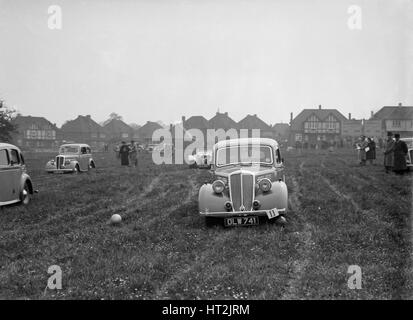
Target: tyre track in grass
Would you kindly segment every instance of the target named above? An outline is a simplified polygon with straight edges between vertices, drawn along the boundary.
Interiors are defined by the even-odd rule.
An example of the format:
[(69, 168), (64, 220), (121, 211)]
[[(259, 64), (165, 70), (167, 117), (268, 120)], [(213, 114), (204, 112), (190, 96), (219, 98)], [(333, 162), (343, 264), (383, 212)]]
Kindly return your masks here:
[[(198, 190), (197, 191), (196, 186), (194, 180), (198, 173), (194, 173), (186, 178), (186, 184), (187, 192), (185, 197), (182, 201), (177, 204), (170, 207), (163, 211), (158, 215), (154, 216), (150, 219), (145, 221), (145, 226), (150, 227), (160, 219), (164, 219), (168, 217), (172, 213), (176, 211), (190, 203), (196, 195)], [(168, 195), (168, 192), (163, 192), (158, 199), (162, 202), (162, 199)]]
[[(365, 188), (373, 189), (375, 194), (382, 194), (383, 198), (389, 197), (387, 186), (388, 180), (392, 178), (392, 176), (387, 176), (384, 172), (376, 170), (372, 170), (376, 167), (370, 167), (370, 174), (361, 171), (367, 167), (358, 167), (356, 173), (353, 172), (345, 176), (351, 177), (357, 184), (357, 190), (362, 190)], [(404, 265), (406, 266), (401, 266), (400, 272), (402, 277), (405, 277), (405, 284), (396, 290), (395, 288), (392, 289), (391, 296), (397, 299), (409, 298), (413, 297), (411, 288), (413, 288), (413, 275), (411, 271), (411, 266), (413, 263), (413, 253), (411, 249), (413, 245), (413, 238), (412, 240), (413, 228), (412, 219), (410, 214), (410, 220), (409, 224), (410, 232), (408, 232), (410, 247), (409, 262)], [(336, 195), (349, 201), (353, 207), (365, 217), (374, 216), (381, 220), (383, 218), (380, 212), (377, 208), (372, 208), (365, 210), (360, 207), (349, 194), (339, 191), (337, 187), (333, 184), (329, 178), (323, 176), (321, 171), (322, 179)], [(325, 165), (325, 156), (321, 162), (321, 167), (324, 172), (333, 172), (332, 168)], [(403, 204), (398, 200), (391, 199), (393, 206), (403, 209)], [(372, 175), (375, 174), (383, 174), (382, 180)], [(346, 162), (340, 161), (346, 168), (351, 169)], [(393, 227), (395, 231), (401, 229), (394, 225)], [(397, 264), (395, 268), (400, 267)], [(388, 223), (396, 223), (393, 221)]]
[[(124, 199), (117, 202), (117, 204), (97, 210), (94, 214), (94, 216), (99, 216), (106, 213), (113, 213), (122, 210), (121, 215), (124, 220), (129, 218), (132, 213), (136, 213), (138, 203), (140, 208), (148, 204), (152, 199), (146, 199), (146, 197), (154, 188), (160, 182), (162, 177), (167, 173), (163, 172), (154, 177), (149, 184), (141, 193), (135, 191), (136, 189), (136, 185), (129, 182), (129, 187), (125, 193)], [(77, 222), (79, 222), (93, 218), (89, 216), (85, 216), (81, 217), (78, 217)], [(109, 223), (108, 219), (105, 223)], [(107, 219), (111, 217), (108, 215)], [(132, 204), (135, 203), (135, 205)]]
[[(228, 242), (232, 235), (233, 230), (222, 230), (222, 228), (208, 229), (206, 233), (204, 228), (196, 230), (196, 236), (198, 237), (200, 246), (196, 247), (197, 253), (195, 258), (191, 263), (187, 263), (179, 268), (162, 284), (156, 289), (154, 295), (155, 299), (166, 299), (170, 298), (170, 294), (168, 290), (175, 287), (181, 283), (184, 282), (188, 275), (201, 265), (205, 265), (209, 260), (210, 255), (215, 253), (210, 253), (207, 248), (220, 246)], [(166, 215), (161, 215), (149, 220), (148, 225), (150, 226), (157, 222), (160, 218), (164, 218), (180, 209), (179, 208), (184, 207), (193, 201), (197, 201), (198, 190), (196, 178), (200, 177), (200, 171), (196, 171), (187, 178), (187, 184), (189, 188), (188, 192), (184, 200), (180, 203), (168, 209)], [(186, 294), (182, 293), (180, 294), (183, 296)]]
[[(303, 245), (299, 249), (300, 259), (293, 261), (291, 278), (286, 285), (286, 290), (280, 299), (286, 300), (290, 300), (303, 298), (300, 293), (303, 285), (302, 282), (303, 277), (310, 262), (309, 256), (312, 249), (312, 227), (303, 214), (299, 215), (303, 220), (303, 230), (299, 234), (300, 241)], [(302, 213), (302, 206), (299, 198), (300, 192), (300, 186), (295, 176), (291, 176), (293, 192), (289, 198), (289, 205), (292, 210), (298, 213)], [(304, 178), (304, 170), (305, 160), (299, 164), (299, 175)]]
[(351, 196), (345, 193), (340, 191), (329, 179), (322, 174), (327, 169), (324, 162), (325, 161), (325, 157), (323, 157), (320, 164), (321, 169), (320, 176), (322, 180), (329, 188), (332, 191), (340, 198), (343, 198), (349, 202), (356, 211), (356, 212), (360, 212), (364, 211), (361, 208), (354, 200)]

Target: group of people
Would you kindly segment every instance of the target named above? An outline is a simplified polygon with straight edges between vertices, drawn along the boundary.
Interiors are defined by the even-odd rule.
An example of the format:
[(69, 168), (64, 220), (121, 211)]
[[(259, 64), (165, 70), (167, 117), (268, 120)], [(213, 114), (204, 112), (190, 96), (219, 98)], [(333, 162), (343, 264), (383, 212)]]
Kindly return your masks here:
[[(393, 132), (388, 132), (386, 141), (384, 147), (384, 165), (386, 173), (393, 171), (397, 174), (404, 174), (407, 170), (407, 164), (406, 159), (408, 152), (408, 146), (404, 141), (400, 140), (400, 134), (395, 134), (393, 139)], [(376, 158), (376, 144), (373, 139), (363, 136), (361, 136), (357, 145), (358, 154), (360, 163), (363, 167), (368, 160), (373, 165)]]
[(116, 146), (115, 151), (117, 153), (117, 157), (120, 159), (122, 167), (123, 166), (129, 166), (133, 165), (135, 167), (139, 166), (138, 165), (138, 145), (132, 140), (129, 145), (124, 141), (123, 140), (120, 146)]
[(408, 152), (408, 147), (406, 143), (400, 139), (400, 134), (395, 134), (393, 140), (393, 136), (392, 132), (388, 132), (387, 137), (384, 153), (384, 165), (387, 174), (392, 170), (397, 174), (404, 174), (407, 170), (407, 164), (406, 159)]
[(358, 143), (356, 145), (358, 152), (359, 157), (360, 165), (364, 166), (368, 160), (370, 164), (374, 164), (374, 160), (376, 160), (376, 145), (375, 141), (371, 138), (369, 137), (361, 136)]

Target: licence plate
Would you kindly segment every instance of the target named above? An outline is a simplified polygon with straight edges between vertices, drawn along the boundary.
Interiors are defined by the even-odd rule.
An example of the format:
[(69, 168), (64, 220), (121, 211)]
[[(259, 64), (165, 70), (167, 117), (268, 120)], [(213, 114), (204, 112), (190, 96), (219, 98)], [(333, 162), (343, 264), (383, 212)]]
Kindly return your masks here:
[(268, 210), (266, 212), (268, 219), (271, 219), (276, 217), (279, 216), (279, 213), (277, 209), (275, 207), (274, 209)]
[(228, 227), (246, 226), (253, 225), (257, 225), (259, 224), (259, 220), (258, 216), (250, 216), (246, 217), (237, 217), (225, 218), (224, 223), (225, 226)]

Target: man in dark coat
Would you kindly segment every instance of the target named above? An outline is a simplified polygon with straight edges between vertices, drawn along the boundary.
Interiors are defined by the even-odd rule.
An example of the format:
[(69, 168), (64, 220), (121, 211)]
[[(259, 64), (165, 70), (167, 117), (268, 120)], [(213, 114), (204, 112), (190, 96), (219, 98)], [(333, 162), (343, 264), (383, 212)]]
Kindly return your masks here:
[(406, 157), (408, 152), (408, 148), (406, 143), (404, 141), (400, 140), (400, 134), (395, 134), (395, 141), (393, 151), (394, 149), (394, 165), (393, 169), (396, 174), (403, 174), (407, 169), (406, 161)]
[(129, 166), (129, 153), (130, 149), (128, 145), (127, 145), (125, 141), (123, 141), (119, 151), (121, 161), (121, 165), (124, 166)]
[(393, 169), (394, 161), (394, 146), (393, 133), (388, 131), (387, 136), (387, 140), (385, 144), (384, 151), (384, 164), (386, 172), (387, 173), (388, 173)]
[(366, 151), (366, 160), (368, 160), (373, 166), (374, 161), (376, 158), (376, 144), (373, 139), (369, 138), (367, 138), (368, 146), (368, 151)]

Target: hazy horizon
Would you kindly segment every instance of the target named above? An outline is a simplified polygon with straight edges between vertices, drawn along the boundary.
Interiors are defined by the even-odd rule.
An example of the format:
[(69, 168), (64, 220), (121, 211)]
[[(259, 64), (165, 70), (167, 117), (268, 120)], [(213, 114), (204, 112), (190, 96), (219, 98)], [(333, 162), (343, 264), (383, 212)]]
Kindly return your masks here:
[[(96, 0), (44, 1), (0, 0), (0, 98), (24, 115), (41, 116), (60, 126), (66, 121), (89, 113), (97, 123), (106, 120), (113, 111), (122, 116), (125, 122), (142, 125), (148, 121), (161, 121), (166, 124), (180, 121), (182, 116), (203, 115), (207, 120), (214, 116), (218, 109), (238, 122), (248, 114), (256, 114), (269, 124), (289, 121), (291, 111), (296, 116), (303, 108), (336, 108), (346, 117), (350, 112), (354, 118), (362, 119), (386, 105), (413, 105), (412, 42), (412, 18), (413, 2), (408, 0), (347, 1), (307, 0), (251, 1), (237, 0), (221, 2), (216, 0), (196, 1), (183, 0), (135, 1), (100, 1)], [(60, 5), (62, 12), (62, 30), (48, 29), (48, 5)], [(352, 4), (362, 8), (362, 30), (350, 30), (347, 24), (350, 15), (347, 10)]]

